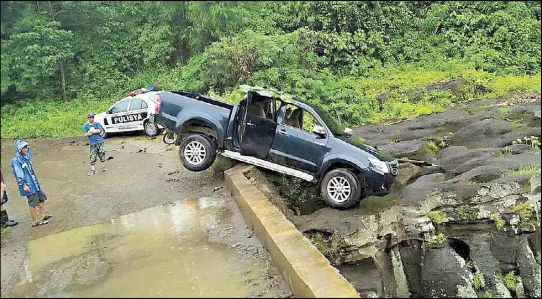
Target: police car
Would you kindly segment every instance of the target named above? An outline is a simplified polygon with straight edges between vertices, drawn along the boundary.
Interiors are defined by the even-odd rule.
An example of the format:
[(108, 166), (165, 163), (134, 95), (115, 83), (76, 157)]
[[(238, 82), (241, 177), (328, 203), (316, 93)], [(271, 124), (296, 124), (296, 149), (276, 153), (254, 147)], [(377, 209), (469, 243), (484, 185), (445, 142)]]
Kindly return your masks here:
[(99, 122), (103, 127), (101, 134), (105, 139), (109, 133), (113, 133), (143, 130), (148, 136), (158, 136), (163, 127), (154, 123), (154, 115), (159, 114), (160, 102), (159, 91), (144, 91), (147, 89), (139, 89), (138, 92), (132, 91), (129, 96), (122, 99), (115, 103), (106, 111), (95, 115), (95, 121)]

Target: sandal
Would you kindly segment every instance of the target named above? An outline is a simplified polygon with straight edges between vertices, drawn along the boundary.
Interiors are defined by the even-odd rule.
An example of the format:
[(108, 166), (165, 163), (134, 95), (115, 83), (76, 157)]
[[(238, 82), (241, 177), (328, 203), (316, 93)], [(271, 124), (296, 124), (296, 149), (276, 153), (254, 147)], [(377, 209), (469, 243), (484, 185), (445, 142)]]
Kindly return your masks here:
[(97, 173), (95, 170), (90, 172), (89, 171), (88, 176), (92, 176), (96, 174)]
[(48, 224), (48, 221), (44, 220), (40, 221), (39, 221), (33, 224), (32, 223), (32, 227), (35, 227), (43, 225)]
[(49, 219), (52, 218), (52, 215), (48, 215), (44, 216), (43, 221), (44, 219), (44, 221)]

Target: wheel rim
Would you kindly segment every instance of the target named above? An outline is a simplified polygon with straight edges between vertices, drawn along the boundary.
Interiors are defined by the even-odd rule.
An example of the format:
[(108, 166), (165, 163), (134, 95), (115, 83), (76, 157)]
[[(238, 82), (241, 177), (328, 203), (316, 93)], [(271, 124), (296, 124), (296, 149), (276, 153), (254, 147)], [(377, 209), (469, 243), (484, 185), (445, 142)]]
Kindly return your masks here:
[(166, 133), (164, 137), (164, 141), (169, 144), (174, 142), (175, 141), (175, 137), (173, 133), (169, 132), (167, 133)]
[(327, 191), (329, 198), (335, 202), (340, 203), (346, 202), (352, 192), (351, 186), (347, 179), (343, 177), (334, 177), (328, 182), (327, 187)]
[(145, 125), (145, 129), (148, 135), (155, 135), (156, 131), (156, 125), (154, 123), (148, 122)]
[(203, 144), (198, 141), (190, 141), (184, 149), (184, 156), (186, 160), (189, 164), (196, 165), (200, 164), (205, 160), (206, 156), (206, 150)]

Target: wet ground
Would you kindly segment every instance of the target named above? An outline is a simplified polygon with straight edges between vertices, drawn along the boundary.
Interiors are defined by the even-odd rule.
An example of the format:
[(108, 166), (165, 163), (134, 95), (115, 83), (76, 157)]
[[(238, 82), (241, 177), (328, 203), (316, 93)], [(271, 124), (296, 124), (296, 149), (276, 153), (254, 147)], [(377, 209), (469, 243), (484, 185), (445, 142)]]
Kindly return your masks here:
[(224, 186), (222, 177), (211, 170), (200, 173), (187, 172), (180, 164), (175, 147), (163, 145), (159, 139), (129, 136), (106, 139), (106, 148), (110, 159), (106, 163), (108, 171), (88, 178), (88, 148), (85, 139), (73, 138), (50, 140), (28, 140), (34, 153), (34, 166), (48, 199), (45, 204), (53, 216), (49, 224), (31, 229), (25, 198), (19, 197), (9, 166), (9, 160), (14, 153), (12, 140), (2, 140), (2, 167), (10, 199), (6, 206), (11, 218), (17, 219), (20, 224), (2, 232), (2, 297), (105, 297), (109, 296), (138, 297), (271, 297), (290, 295), (289, 291), (261, 245), (247, 227), (232, 197)]

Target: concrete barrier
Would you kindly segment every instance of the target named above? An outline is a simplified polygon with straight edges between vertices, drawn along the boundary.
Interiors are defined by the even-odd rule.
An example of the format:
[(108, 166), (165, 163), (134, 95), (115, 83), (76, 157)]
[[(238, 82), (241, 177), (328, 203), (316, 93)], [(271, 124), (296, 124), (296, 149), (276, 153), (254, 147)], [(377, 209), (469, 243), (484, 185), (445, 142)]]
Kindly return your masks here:
[(295, 297), (305, 297), (316, 298), (320, 297), (335, 298), (360, 298), (355, 289), (329, 262), (318, 250), (259, 190), (250, 183), (244, 174), (254, 166), (238, 165), (225, 172), (226, 183), (236, 200), (238, 205), (248, 224), (268, 252), (274, 264), (281, 273), (285, 280), (289, 285)]

